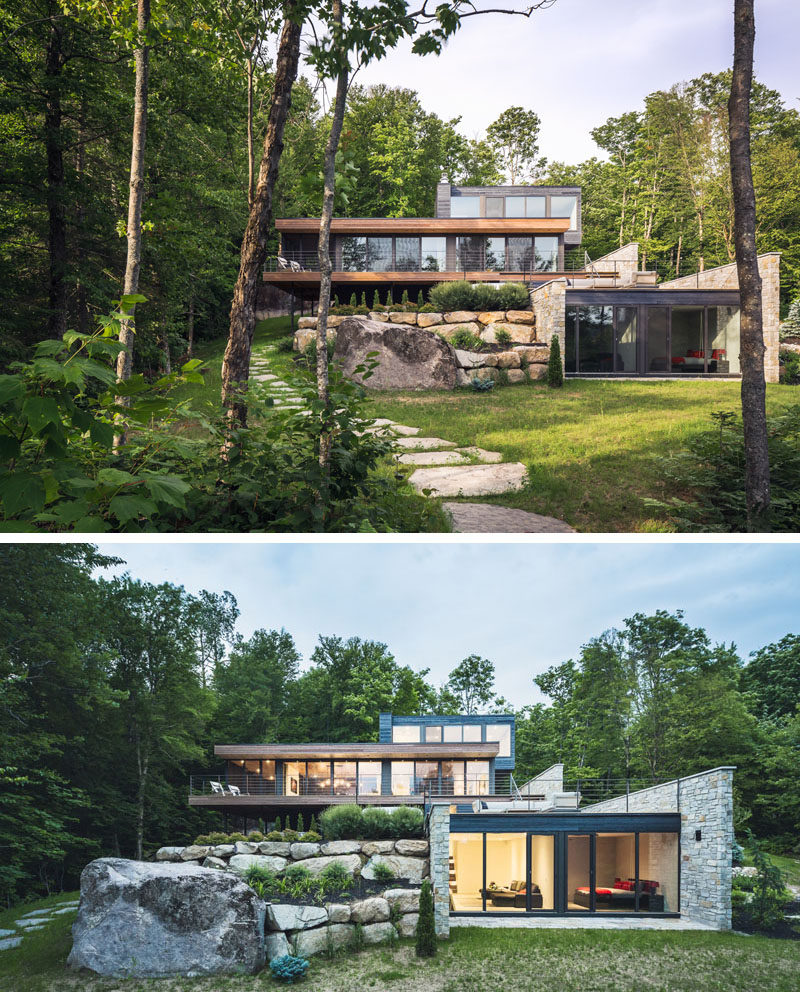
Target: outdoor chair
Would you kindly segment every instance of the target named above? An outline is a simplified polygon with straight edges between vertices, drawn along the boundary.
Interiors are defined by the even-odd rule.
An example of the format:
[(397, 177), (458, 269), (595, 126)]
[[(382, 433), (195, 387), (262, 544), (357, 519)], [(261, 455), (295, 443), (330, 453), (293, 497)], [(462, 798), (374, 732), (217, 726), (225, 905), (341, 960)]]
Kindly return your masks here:
[(277, 256), (278, 267), (283, 270), (290, 269), (290, 264), (287, 259), (281, 256)]
[(225, 793), (225, 788), (221, 782), (211, 780), (209, 783), (211, 787), (212, 793), (224, 795)]
[(241, 789), (234, 785), (229, 785), (229, 791), (232, 796), (241, 796)]
[(298, 262), (294, 260), (289, 260), (289, 266), (293, 272), (299, 272), (303, 271), (302, 266)]

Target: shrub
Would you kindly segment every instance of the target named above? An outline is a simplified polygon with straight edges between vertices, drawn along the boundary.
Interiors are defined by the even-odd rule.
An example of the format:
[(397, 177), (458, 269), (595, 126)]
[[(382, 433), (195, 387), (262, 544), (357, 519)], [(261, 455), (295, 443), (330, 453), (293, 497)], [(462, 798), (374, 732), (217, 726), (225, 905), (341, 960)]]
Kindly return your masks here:
[(282, 830), (282, 826), (281, 817), (277, 816), (274, 824), (273, 831), (280, 833)]
[(265, 836), (262, 832), (257, 830), (253, 830), (248, 833), (247, 837), (248, 841), (253, 842), (260, 842), (265, 840)]
[(800, 385), (800, 354), (788, 349), (781, 349), (779, 353), (780, 373), (780, 379), (785, 384), (796, 385)]
[(403, 290), (401, 298), (401, 304), (404, 306), (409, 305), (410, 302), (408, 292), (407, 290)]
[(560, 350), (560, 342), (558, 336), (554, 335), (551, 340), (547, 371), (547, 384), (552, 388), (559, 388), (563, 385), (564, 379)]
[(435, 956), (437, 949), (435, 930), (434, 906), (430, 881), (426, 878), (422, 883), (419, 906), (419, 915), (416, 928), (416, 953), (418, 957), (431, 957)]
[(311, 819), (309, 827), (309, 831), (319, 834), (319, 828), (316, 819), (315, 815), (312, 813)]
[[(690, 495), (665, 501), (645, 500), (647, 504), (667, 511), (681, 529), (692, 531), (742, 532), (748, 530), (744, 482), (745, 466), (742, 420), (736, 412), (717, 412), (710, 415), (716, 426), (699, 434), (688, 442), (687, 449), (662, 460), (664, 477), (679, 490)], [(766, 526), (773, 531), (797, 531), (800, 527), (800, 405), (767, 418), (771, 497), (772, 505)]]
[(294, 842), (298, 840), (299, 834), (294, 829), (286, 828), (283, 832), (283, 838), (285, 841)]
[(373, 869), (375, 880), (382, 883), (386, 883), (395, 879), (395, 872), (389, 865), (383, 862), (378, 862), (374, 865)]
[(291, 353), (294, 349), (294, 339), (293, 335), (287, 335), (278, 339), (276, 343), (276, 348), (279, 353)]
[(310, 830), (300, 835), (300, 841), (307, 843), (319, 843), (322, 839), (321, 835), (316, 831)]
[(247, 837), (241, 833), (236, 832), (228, 835), (227, 840), (228, 843), (243, 842), (247, 842)]
[(355, 292), (354, 291), (351, 295), (350, 299), (349, 304), (352, 307), (356, 307), (358, 304), (357, 297)]
[(470, 381), (470, 388), (476, 392), (487, 392), (492, 390), (494, 386), (494, 379), (487, 377), (483, 378), (475, 374)]
[(360, 308), (361, 306), (364, 310), (368, 310), (367, 306), (366, 295), (365, 291), (362, 291), (360, 303)]
[(381, 807), (365, 807), (361, 816), (363, 837), (370, 839), (383, 839), (391, 836), (391, 816), (387, 810)]
[(426, 303), (423, 305), (419, 306), (418, 311), (420, 313), (437, 313), (439, 312), (435, 306), (431, 303)]
[(348, 888), (352, 882), (353, 878), (351, 873), (347, 869), (340, 861), (334, 861), (325, 867), (320, 875), (324, 890), (330, 892), (339, 892)]
[(788, 337), (795, 337), (800, 336), (800, 296), (791, 303), (788, 311), (786, 319), (780, 326), (780, 339), (782, 340)]
[[(297, 356), (298, 364), (312, 372), (316, 371), (317, 345), (316, 338), (309, 341), (301, 354)], [(328, 336), (325, 343), (329, 361), (332, 359), (335, 346), (335, 342)]]
[(325, 840), (357, 839), (362, 836), (363, 829), (361, 808), (354, 804), (345, 804), (343, 805), (329, 807), (322, 812), (320, 818), (320, 829)]
[(459, 328), (450, 337), (450, 344), (455, 348), (465, 350), (478, 351), (485, 350), (486, 344), (476, 335), (464, 328)]
[(392, 307), (394, 302), (393, 300), (392, 291), (390, 287), (387, 294), (386, 305), (387, 309)]
[(281, 831), (275, 830), (271, 830), (265, 836), (266, 841), (283, 841), (283, 836)]
[(380, 296), (377, 289), (374, 292), (372, 306), (372, 310), (378, 312), (381, 308)]
[(500, 345), (505, 347), (511, 344), (512, 340), (510, 332), (504, 328), (500, 327), (495, 330), (495, 342)]
[(285, 955), (273, 959), (270, 963), (270, 967), (273, 977), (286, 983), (291, 984), (303, 978), (308, 970), (309, 966), (308, 960), (291, 955)]
[(417, 299), (416, 303), (418, 308), (423, 306), (424, 302), (423, 293), (421, 288), (418, 293)]
[(229, 835), (225, 833), (217, 831), (218, 832), (212, 832), (205, 836), (206, 840), (201, 842), (199, 838), (194, 841), (195, 844), (220, 845), (228, 842)]
[(391, 828), (392, 836), (396, 838), (410, 838), (423, 835), (424, 818), (421, 809), (405, 806), (400, 806), (395, 809), (391, 816)]
[(530, 309), (531, 304), (529, 291), (523, 283), (513, 282), (507, 282), (502, 285), (498, 291), (498, 295), (499, 309), (508, 310), (516, 309), (519, 310), (525, 310)]
[(472, 286), (467, 281), (453, 281), (435, 285), (429, 292), (429, 301), (433, 306), (435, 312), (444, 312), (458, 310), (472, 310), (473, 296)]
[(299, 834), (305, 833), (305, 827), (304, 820), (302, 812), (299, 812), (297, 818), (296, 825), (296, 829)]

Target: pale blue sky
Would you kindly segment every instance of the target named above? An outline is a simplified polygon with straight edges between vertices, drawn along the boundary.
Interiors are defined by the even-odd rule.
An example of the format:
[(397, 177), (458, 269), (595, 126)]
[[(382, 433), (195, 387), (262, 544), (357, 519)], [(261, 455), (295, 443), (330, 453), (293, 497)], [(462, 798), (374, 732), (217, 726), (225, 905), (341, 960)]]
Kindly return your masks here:
[(464, 656), (477, 652), (496, 663), (498, 690), (518, 706), (539, 698), (532, 676), (577, 654), (582, 643), (638, 611), (685, 609), (688, 623), (706, 628), (714, 641), (735, 642), (743, 655), (790, 632), (800, 633), (800, 545), (659, 543), (457, 544), (149, 544), (143, 541), (134, 545), (103, 542), (102, 550), (126, 559), (132, 575), (154, 582), (168, 581), (184, 585), (189, 591), (229, 589), (237, 598), (242, 612), (238, 629), (247, 637), (258, 627), (286, 627), (307, 660), (319, 634), (355, 635), (386, 642), (400, 663), (428, 669), (437, 685)]
[[(461, 115), (463, 132), (471, 137), (482, 136), (486, 126), (511, 104), (535, 110), (542, 118), (541, 149), (548, 158), (576, 162), (598, 153), (588, 132), (611, 116), (639, 108), (646, 94), (707, 72), (719, 72), (732, 65), (733, 33), (733, 0), (558, 0), (552, 8), (534, 14), (529, 21), (495, 14), (468, 19), (440, 56), (413, 57), (407, 44), (358, 74), (358, 82), (395, 84), (419, 91), (424, 107), (447, 119)], [(756, 0), (756, 74), (764, 83), (780, 91), (788, 105), (798, 108), (800, 81), (797, 65), (797, 40), (800, 35), (800, 4), (795, 0)]]

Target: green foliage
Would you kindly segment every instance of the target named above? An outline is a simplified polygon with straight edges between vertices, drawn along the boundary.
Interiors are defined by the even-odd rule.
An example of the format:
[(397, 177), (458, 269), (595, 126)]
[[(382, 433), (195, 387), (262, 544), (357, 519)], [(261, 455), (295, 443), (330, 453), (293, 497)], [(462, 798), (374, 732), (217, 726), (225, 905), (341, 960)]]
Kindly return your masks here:
[(390, 288), (387, 293), (386, 304), (387, 309), (391, 308), (394, 304), (391, 287)]
[(293, 335), (287, 335), (280, 338), (276, 343), (277, 350), (281, 353), (292, 353), (294, 350), (294, 339)]
[(373, 869), (375, 880), (382, 883), (387, 883), (395, 879), (395, 872), (390, 866), (383, 862), (378, 862), (374, 865)]
[[(505, 110), (487, 129), (487, 143), (494, 150), (510, 184), (517, 185), (536, 181), (535, 164), (538, 153), (538, 139), (541, 122), (539, 117), (534, 111), (526, 111), (522, 106), (512, 106)], [(539, 168), (543, 167), (544, 162), (540, 162)]]
[(227, 843), (246, 842), (248, 838), (243, 834), (239, 832), (234, 832), (227, 835)]
[(320, 816), (320, 827), (322, 834), (326, 841), (346, 839), (359, 839), (362, 835), (362, 816), (361, 807), (355, 804), (343, 804), (325, 809)]
[(495, 342), (501, 346), (506, 347), (510, 345), (512, 341), (511, 333), (506, 328), (499, 327), (494, 331), (495, 338)]
[(376, 839), (381, 839), (390, 837), (392, 833), (391, 824), (391, 815), (387, 810), (382, 807), (364, 807), (362, 810), (361, 821), (361, 830), (364, 837)]
[(295, 830), (287, 827), (283, 831), (283, 839), (290, 842), (296, 842), (299, 838), (299, 833)]
[(354, 291), (351, 295), (349, 302), (350, 306), (355, 308), (358, 304), (357, 296)]
[(418, 307), (418, 313), (437, 313), (436, 307), (430, 303), (426, 303)]
[(406, 306), (410, 303), (409, 296), (407, 289), (404, 289), (402, 293), (401, 300), (401, 305)]
[(281, 831), (277, 830), (270, 830), (265, 836), (265, 840), (269, 841), (278, 842), (283, 841), (283, 835)]
[(443, 312), (472, 309), (473, 297), (474, 299), (472, 285), (465, 281), (454, 281), (435, 284), (429, 292), (429, 301), (435, 312)]
[[(275, 819), (274, 828), (274, 832), (281, 834), (282, 828), (281, 818), (279, 814)], [(281, 837), (282, 840), (282, 834)]]
[(800, 354), (788, 349), (781, 349), (779, 353), (780, 375), (781, 382), (791, 385), (800, 385)]
[(331, 892), (344, 891), (352, 884), (352, 875), (339, 860), (332, 862), (326, 866), (320, 874), (320, 877), (327, 891)]
[(465, 328), (459, 328), (449, 338), (451, 344), (454, 348), (472, 351), (481, 351), (486, 350), (486, 345), (479, 336), (474, 334)]
[(379, 293), (377, 289), (375, 289), (373, 297), (372, 310), (378, 312), (381, 307), (380, 297)]
[(299, 840), (305, 843), (318, 843), (322, 840), (322, 836), (315, 830), (310, 830), (301, 834)]
[(303, 833), (305, 830), (304, 820), (302, 812), (299, 812), (297, 818), (296, 827), (297, 833)]
[(292, 955), (284, 955), (270, 960), (270, 970), (274, 978), (288, 984), (292, 984), (303, 979), (308, 971), (309, 965), (308, 960)]
[(417, 307), (419, 308), (424, 306), (424, 302), (423, 291), (420, 289), (418, 292), (416, 303)]
[(800, 296), (793, 300), (788, 309), (786, 319), (780, 324), (780, 340), (790, 337), (800, 337)]
[(315, 814), (313, 812), (311, 818), (309, 829), (309, 833), (319, 834), (319, 829)]
[(257, 843), (265, 840), (265, 837), (263, 833), (257, 830), (253, 830), (247, 834), (248, 841)]
[(734, 913), (734, 926), (745, 926), (752, 925), (759, 929), (768, 930), (783, 920), (784, 907), (790, 896), (785, 887), (782, 872), (773, 863), (751, 831), (747, 830), (747, 845), (751, 852), (754, 864), (758, 873), (753, 881), (751, 893), (737, 881), (737, 896), (732, 898), (732, 906)]
[(322, 834), (326, 841), (348, 839), (379, 839), (421, 836), (423, 829), (423, 820), (421, 811), (410, 807), (401, 806), (391, 813), (382, 807), (363, 807), (353, 804), (345, 804), (327, 808), (320, 816), (320, 825)]
[(416, 928), (415, 939), (416, 953), (418, 957), (426, 958), (435, 956), (437, 952), (437, 941), (435, 931), (434, 905), (430, 881), (426, 878), (422, 883), (419, 907), (419, 915)]
[(557, 335), (553, 335), (550, 345), (547, 370), (547, 382), (549, 387), (554, 388), (559, 388), (563, 386), (564, 378), (560, 349), (560, 341)]
[(505, 283), (500, 288), (484, 283), (473, 284), (462, 280), (436, 284), (430, 289), (429, 300), (433, 308), (432, 312), (445, 312), (461, 310), (472, 311), (491, 310), (530, 309), (530, 300), (526, 287), (520, 283)]
[(394, 838), (412, 838), (422, 836), (424, 825), (422, 809), (406, 806), (399, 806), (391, 813), (391, 833)]
[(366, 295), (365, 291), (362, 291), (360, 302), (360, 307), (367, 312), (368, 308), (366, 299)]
[[(668, 510), (682, 530), (739, 532), (748, 530), (744, 485), (745, 462), (743, 429), (740, 417), (734, 411), (710, 414), (716, 426), (691, 439), (686, 451), (662, 460), (665, 477), (691, 496), (683, 499), (675, 497), (668, 501), (647, 500), (647, 504)], [(768, 418), (768, 443), (770, 467), (771, 508), (767, 525), (770, 530), (796, 532), (800, 526), (800, 405)]]
[(487, 376), (483, 377), (477, 374), (475, 374), (470, 380), (470, 387), (472, 391), (480, 393), (489, 392), (494, 388), (494, 379)]
[(447, 688), (457, 701), (460, 712), (470, 715), (482, 711), (494, 698), (495, 669), (492, 662), (477, 655), (470, 655), (459, 663), (450, 674), (447, 683)]

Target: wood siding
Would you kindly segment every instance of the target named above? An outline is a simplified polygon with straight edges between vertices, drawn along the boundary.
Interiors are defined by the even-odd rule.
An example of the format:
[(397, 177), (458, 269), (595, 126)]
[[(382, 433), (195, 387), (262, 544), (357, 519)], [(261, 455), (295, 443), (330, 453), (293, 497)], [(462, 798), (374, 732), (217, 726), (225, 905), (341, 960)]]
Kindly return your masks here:
[[(569, 218), (508, 218), (502, 219), (480, 218), (333, 218), (330, 233), (356, 236), (383, 235), (440, 235), (505, 234), (509, 235), (562, 234), (569, 230)], [(283, 234), (309, 234), (319, 230), (319, 218), (291, 218), (277, 220), (275, 226)]]

